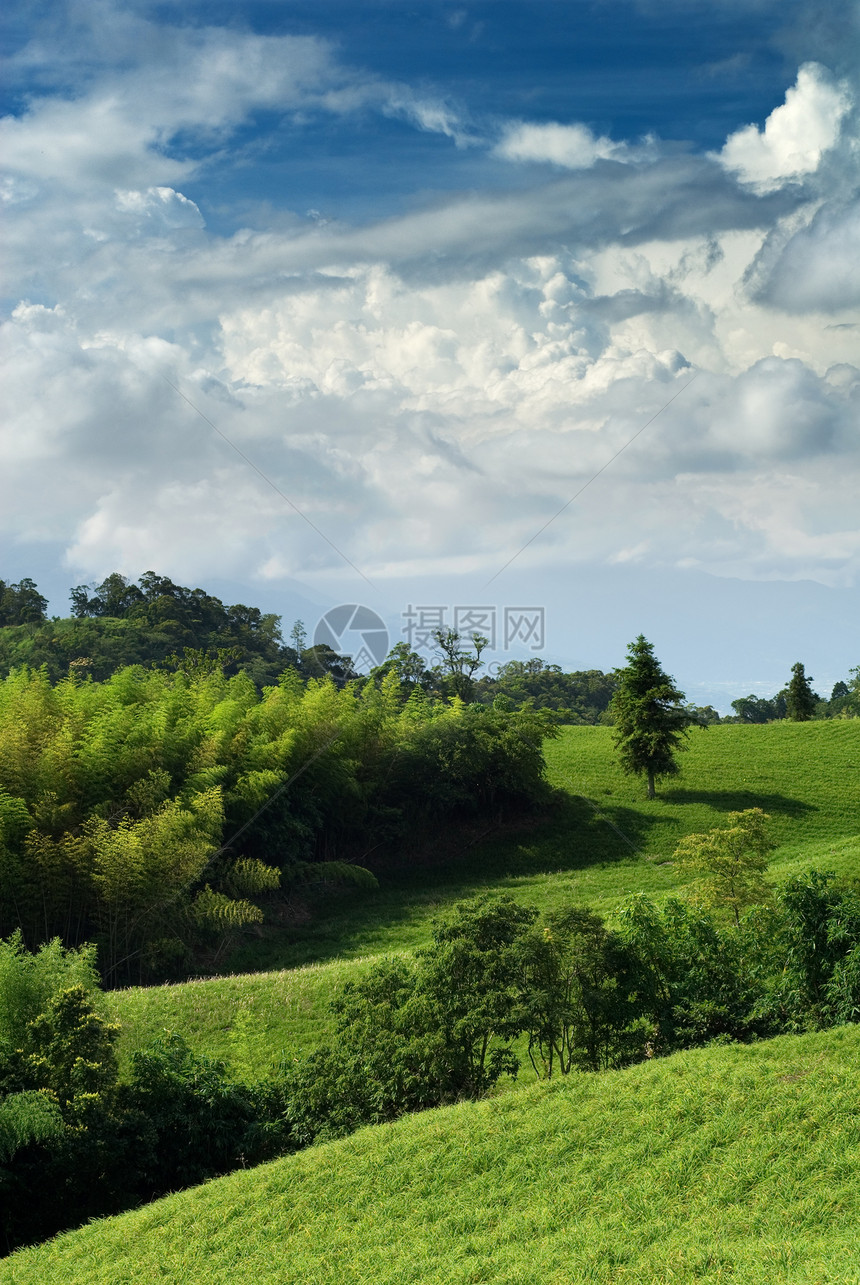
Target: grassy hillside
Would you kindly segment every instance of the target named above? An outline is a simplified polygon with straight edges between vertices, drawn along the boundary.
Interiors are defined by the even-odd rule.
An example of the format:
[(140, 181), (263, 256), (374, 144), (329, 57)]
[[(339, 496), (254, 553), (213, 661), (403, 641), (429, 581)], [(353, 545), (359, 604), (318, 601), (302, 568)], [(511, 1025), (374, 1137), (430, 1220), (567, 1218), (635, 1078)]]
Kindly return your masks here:
[(679, 756), (680, 776), (663, 782), (653, 803), (646, 801), (641, 781), (621, 774), (612, 755), (610, 728), (568, 728), (559, 740), (547, 744), (547, 756), (553, 781), (600, 804), (601, 811), (617, 825), (644, 854), (669, 856), (681, 835), (715, 825), (726, 812), (759, 805), (773, 816), (775, 836), (783, 847), (781, 857), (812, 842), (857, 833), (860, 828), (860, 720), (838, 720), (826, 722), (715, 726), (691, 731), (687, 751)]
[(123, 1057), (169, 1027), (183, 1031), (194, 1049), (227, 1058), (237, 1073), (259, 1075), (277, 1054), (312, 1047), (325, 1030), (327, 1001), (363, 961), (383, 953), (412, 950), (429, 940), (431, 918), (459, 898), (488, 887), (544, 909), (581, 901), (609, 914), (627, 893), (640, 890), (659, 897), (678, 888), (681, 881), (669, 858), (682, 835), (716, 826), (732, 810), (761, 805), (772, 815), (779, 844), (771, 868), (779, 879), (810, 867), (860, 874), (860, 720), (800, 724), (732, 725), (693, 730), (680, 774), (649, 803), (642, 782), (623, 775), (614, 760), (610, 728), (570, 727), (546, 747), (551, 779), (565, 794), (544, 819), (464, 848), (442, 868), (421, 866), (387, 874), (378, 893), (329, 901), (307, 926), (257, 944), (238, 959), (239, 966), (276, 970), (252, 975), (114, 993), (110, 1000), (123, 1028)]
[(166, 1279), (173, 1285), (289, 1285), (452, 1285), (469, 1282), (545, 1285), (550, 1282), (743, 1282), (747, 1285), (856, 1285), (860, 1280), (860, 1101), (857, 1085), (860, 1026), (801, 1037), (786, 1037), (753, 1046), (712, 1047), (600, 1076), (584, 1075), (534, 1086), (494, 1100), (425, 1113), (249, 1171), (235, 1174), (16, 1254), (0, 1266), (2, 1285), (127, 1285)]

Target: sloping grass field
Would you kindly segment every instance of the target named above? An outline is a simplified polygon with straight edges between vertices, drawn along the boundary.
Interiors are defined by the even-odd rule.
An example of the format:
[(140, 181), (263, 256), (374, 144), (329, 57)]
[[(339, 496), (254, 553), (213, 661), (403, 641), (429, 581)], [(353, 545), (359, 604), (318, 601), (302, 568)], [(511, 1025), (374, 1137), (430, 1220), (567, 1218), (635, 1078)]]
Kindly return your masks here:
[[(746, 1046), (714, 1046), (614, 1072), (518, 1086), (487, 1101), (424, 1113), (206, 1184), (18, 1252), (0, 1264), (0, 1285), (126, 1285), (164, 1280), (176, 1285), (293, 1285), (456, 1285), (469, 1282), (551, 1285), (579, 1282), (740, 1282), (761, 1285), (860, 1285), (860, 1025)], [(236, 1076), (258, 1078), (280, 1055), (310, 1049), (327, 1032), (326, 1004), (344, 982), (383, 953), (411, 951), (429, 939), (433, 916), (474, 892), (509, 893), (544, 910), (576, 901), (610, 915), (630, 891), (663, 897), (682, 886), (671, 855), (682, 835), (716, 826), (731, 811), (759, 805), (771, 814), (778, 847), (771, 868), (776, 881), (811, 867), (860, 874), (860, 720), (841, 722), (716, 727), (692, 733), (681, 773), (648, 802), (641, 782), (624, 776), (615, 764), (609, 728), (569, 728), (546, 747), (551, 780), (561, 793), (545, 816), (465, 842), (441, 866), (408, 860), (384, 875), (378, 893), (321, 900), (308, 924), (253, 940), (235, 959), (236, 975), (172, 986), (114, 992), (108, 999), (123, 1026), (122, 1058), (166, 1030), (179, 1030), (197, 1051), (226, 1058)]]
[(712, 1047), (602, 1075), (582, 1074), (529, 1087), (488, 1101), (424, 1113), (206, 1184), (22, 1251), (0, 1264), (1, 1285), (135, 1285), (158, 1281), (188, 1285), (457, 1285), (476, 1282), (510, 1285), (742, 1282), (746, 1285), (856, 1285), (860, 1280), (860, 1026), (746, 1046)]
[(442, 866), (410, 865), (405, 853), (403, 866), (384, 875), (378, 893), (333, 897), (317, 906), (311, 923), (254, 943), (236, 957), (237, 967), (264, 971), (179, 985), (114, 992), (109, 1000), (122, 1027), (121, 1055), (124, 1059), (168, 1028), (180, 1031), (195, 1050), (227, 1059), (236, 1074), (256, 1078), (279, 1057), (312, 1048), (327, 1031), (327, 1004), (344, 981), (381, 954), (413, 950), (429, 940), (432, 918), (460, 899), (479, 891), (503, 892), (543, 909), (584, 902), (609, 915), (628, 893), (642, 891), (660, 899), (683, 884), (670, 859), (683, 835), (720, 825), (728, 812), (759, 805), (771, 814), (778, 847), (770, 869), (776, 881), (812, 867), (860, 875), (860, 719), (799, 724), (731, 725), (692, 730), (688, 751), (678, 757), (682, 775), (662, 783), (656, 800), (648, 802), (642, 781), (622, 774), (615, 761), (609, 727), (570, 727), (546, 747), (550, 781), (564, 793), (544, 817), (463, 847)]

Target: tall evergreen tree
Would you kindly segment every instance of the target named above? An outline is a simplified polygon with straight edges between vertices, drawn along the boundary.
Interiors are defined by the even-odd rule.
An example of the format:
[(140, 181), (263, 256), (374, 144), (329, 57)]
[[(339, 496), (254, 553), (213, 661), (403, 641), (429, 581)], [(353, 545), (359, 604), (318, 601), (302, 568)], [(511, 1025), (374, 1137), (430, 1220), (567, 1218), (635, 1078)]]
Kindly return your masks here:
[(677, 774), (678, 770), (674, 755), (686, 734), (690, 718), (683, 706), (685, 695), (674, 686), (674, 680), (663, 672), (652, 645), (641, 634), (628, 647), (628, 665), (613, 674), (619, 684), (609, 707), (615, 726), (614, 740), (625, 772), (647, 776), (649, 800), (655, 798), (655, 782), (658, 777)]
[(811, 680), (806, 677), (803, 663), (797, 662), (792, 667), (792, 676), (787, 691), (787, 704), (786, 713), (789, 720), (796, 721), (807, 721), (813, 718), (819, 698), (813, 691), (810, 684)]

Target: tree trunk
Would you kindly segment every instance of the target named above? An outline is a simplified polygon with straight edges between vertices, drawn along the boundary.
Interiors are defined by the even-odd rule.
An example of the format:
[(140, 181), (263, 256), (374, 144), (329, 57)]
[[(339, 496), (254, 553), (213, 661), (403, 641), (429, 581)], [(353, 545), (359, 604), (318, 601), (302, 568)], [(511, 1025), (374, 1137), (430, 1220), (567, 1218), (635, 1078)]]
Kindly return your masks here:
[(648, 783), (648, 799), (652, 801), (655, 797), (655, 778), (653, 770), (649, 768), (647, 773)]

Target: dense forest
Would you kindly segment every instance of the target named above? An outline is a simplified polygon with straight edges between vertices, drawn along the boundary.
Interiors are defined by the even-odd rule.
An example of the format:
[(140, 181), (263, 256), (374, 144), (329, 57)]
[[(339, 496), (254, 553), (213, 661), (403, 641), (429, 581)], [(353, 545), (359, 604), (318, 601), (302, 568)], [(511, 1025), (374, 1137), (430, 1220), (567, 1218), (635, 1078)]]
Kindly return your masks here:
[[(296, 621), (285, 643), (279, 616), (240, 604), (228, 606), (201, 588), (190, 589), (149, 571), (135, 583), (116, 571), (98, 585), (81, 585), (70, 590), (71, 616), (47, 618), (47, 602), (31, 578), (15, 583), (0, 580), (0, 677), (21, 666), (43, 669), (54, 683), (74, 672), (104, 681), (120, 668), (134, 665), (172, 670), (216, 664), (228, 675), (245, 672), (259, 689), (276, 682), (288, 666), (306, 678), (331, 676), (337, 685), (377, 683), (393, 672), (405, 694), (417, 689), (440, 700), (453, 696), (506, 709), (536, 708), (548, 711), (561, 724), (610, 723), (608, 708), (618, 683), (614, 673), (598, 670), (570, 671), (537, 657), (506, 662), (494, 675), (480, 672), (485, 666), (468, 641), (451, 632), (440, 636), (437, 654), (431, 662), (402, 643), (395, 644), (385, 662), (365, 678), (355, 672), (349, 659), (320, 644), (307, 648), (304, 626)], [(687, 706), (693, 721), (704, 725), (722, 722), (766, 723), (787, 717), (790, 682), (771, 698), (751, 694), (731, 701), (733, 715), (722, 716), (711, 706)], [(834, 685), (828, 698), (813, 692), (806, 718), (860, 717), (860, 666)]]

